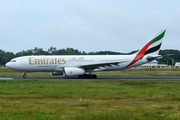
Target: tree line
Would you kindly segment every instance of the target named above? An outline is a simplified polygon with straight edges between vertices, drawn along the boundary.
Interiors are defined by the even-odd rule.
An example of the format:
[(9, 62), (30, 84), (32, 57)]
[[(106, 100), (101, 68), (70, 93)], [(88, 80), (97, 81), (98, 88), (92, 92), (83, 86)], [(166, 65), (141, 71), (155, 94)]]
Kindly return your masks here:
[[(132, 54), (138, 51), (138, 50), (133, 51), (129, 53), (125, 53), (109, 51), (90, 52), (80, 51), (76, 49), (72, 48), (60, 49), (55, 48), (57, 47), (51, 47), (46, 51), (41, 48), (35, 47), (34, 49), (26, 50), (27, 51), (22, 50), (22, 51), (15, 54), (12, 52), (5, 52), (5, 51), (0, 49), (0, 65), (5, 65), (7, 62), (16, 57), (31, 55), (127, 55)], [(180, 62), (180, 52), (179, 50), (175, 50), (172, 49), (168, 50), (160, 50), (159, 54), (161, 55), (170, 54), (175, 54), (172, 56), (167, 56), (162, 59), (158, 60), (158, 63), (161, 64), (166, 64), (171, 65), (172, 63), (172, 57), (175, 64), (175, 62)]]

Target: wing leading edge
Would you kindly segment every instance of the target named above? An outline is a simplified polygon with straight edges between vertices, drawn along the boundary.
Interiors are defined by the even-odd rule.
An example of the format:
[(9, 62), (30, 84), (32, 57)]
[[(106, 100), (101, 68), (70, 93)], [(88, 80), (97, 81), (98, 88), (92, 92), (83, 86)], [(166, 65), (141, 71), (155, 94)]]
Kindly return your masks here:
[(107, 67), (120, 66), (118, 65), (125, 62), (129, 62), (127, 61), (120, 61), (116, 62), (105, 62), (99, 63), (85, 64), (79, 66), (79, 67), (85, 70), (92, 69), (90, 70), (95, 69), (100, 69), (102, 67)]

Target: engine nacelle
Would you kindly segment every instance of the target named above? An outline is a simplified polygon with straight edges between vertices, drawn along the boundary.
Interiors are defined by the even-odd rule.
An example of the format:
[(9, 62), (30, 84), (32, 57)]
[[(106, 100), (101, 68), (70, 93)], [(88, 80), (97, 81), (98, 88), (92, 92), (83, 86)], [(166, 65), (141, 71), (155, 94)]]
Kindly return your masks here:
[(79, 68), (75, 68), (74, 66), (74, 68), (72, 67), (70, 68), (64, 68), (63, 72), (64, 70), (64, 75), (67, 76), (73, 76), (84, 75), (85, 73), (84, 69)]
[(52, 76), (53, 75), (63, 75), (63, 72), (50, 72)]

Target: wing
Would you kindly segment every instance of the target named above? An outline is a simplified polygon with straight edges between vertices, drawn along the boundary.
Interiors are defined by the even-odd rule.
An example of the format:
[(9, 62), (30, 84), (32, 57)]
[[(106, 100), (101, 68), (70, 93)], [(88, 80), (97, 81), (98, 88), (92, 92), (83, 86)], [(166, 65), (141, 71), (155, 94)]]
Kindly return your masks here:
[(99, 63), (85, 64), (78, 66), (81, 68), (85, 70), (89, 69), (93, 70), (91, 69), (97, 69), (103, 67), (108, 67), (117, 66), (122, 63), (124, 62), (128, 62), (126, 61), (122, 61), (118, 62), (107, 62)]

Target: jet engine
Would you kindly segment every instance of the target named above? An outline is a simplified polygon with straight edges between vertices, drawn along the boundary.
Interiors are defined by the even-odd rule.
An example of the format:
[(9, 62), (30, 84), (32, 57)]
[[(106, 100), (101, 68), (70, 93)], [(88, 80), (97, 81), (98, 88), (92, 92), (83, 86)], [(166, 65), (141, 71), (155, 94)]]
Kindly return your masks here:
[(52, 76), (53, 75), (63, 75), (63, 72), (50, 72)]
[(63, 71), (65, 76), (75, 76), (84, 75), (85, 73), (84, 69), (72, 67), (68, 68), (70, 67), (66, 68), (64, 68)]

